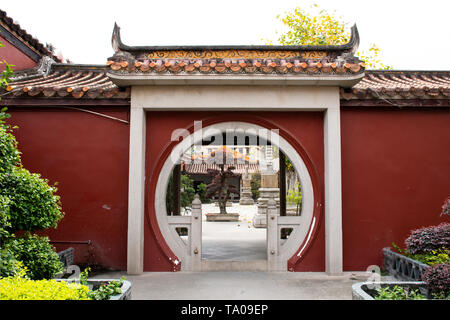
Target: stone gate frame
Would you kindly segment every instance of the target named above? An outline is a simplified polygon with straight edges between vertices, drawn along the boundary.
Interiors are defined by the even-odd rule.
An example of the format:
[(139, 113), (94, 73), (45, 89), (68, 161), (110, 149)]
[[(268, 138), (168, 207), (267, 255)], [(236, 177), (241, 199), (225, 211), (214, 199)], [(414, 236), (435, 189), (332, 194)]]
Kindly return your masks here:
[(146, 118), (146, 112), (187, 110), (196, 111), (289, 111), (324, 111), (324, 160), (325, 182), (324, 186), (325, 196), (325, 253), (326, 271), (330, 276), (343, 273), (342, 234), (341, 164), (340, 106), (339, 87), (327, 86), (154, 86), (140, 85), (132, 87), (131, 94), (129, 172), (128, 236), (127, 273), (132, 274), (143, 274), (144, 242), (145, 172)]
[(118, 87), (131, 86), (129, 170), (128, 239), (127, 271), (130, 275), (143, 273), (144, 248), (145, 180), (146, 112), (159, 111), (198, 111), (322, 111), (324, 115), (324, 126), (325, 260), (326, 272), (331, 275), (341, 274), (343, 270), (341, 172), (340, 87), (351, 88), (364, 77), (365, 63), (354, 55), (359, 44), (359, 35), (355, 24), (351, 29), (351, 36), (348, 43), (340, 45), (311, 46), (307, 45), (295, 46), (129, 46), (121, 43), (120, 28), (115, 24), (112, 36), (112, 46), (115, 52), (107, 63), (110, 69), (107, 75)]

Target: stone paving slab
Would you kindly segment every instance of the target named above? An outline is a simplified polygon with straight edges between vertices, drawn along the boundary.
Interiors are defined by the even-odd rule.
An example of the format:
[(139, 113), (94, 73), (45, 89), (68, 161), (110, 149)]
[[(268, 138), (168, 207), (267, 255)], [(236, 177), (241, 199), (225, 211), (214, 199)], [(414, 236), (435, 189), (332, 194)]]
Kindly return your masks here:
[(119, 278), (124, 275), (132, 284), (132, 299), (139, 300), (273, 300), (352, 300), (352, 284), (367, 280), (368, 274), (363, 272), (347, 273), (341, 276), (329, 276), (325, 273), (309, 272), (298, 273), (288, 272), (147, 272), (138, 276), (128, 275), (124, 272), (111, 272), (99, 275), (92, 278)]
[(213, 212), (218, 213), (220, 209), (213, 204), (202, 204), (203, 219), (202, 226), (202, 258), (214, 260), (254, 260), (267, 259), (266, 238), (266, 228), (254, 228), (251, 223), (253, 217), (257, 212), (257, 205), (244, 206), (233, 203), (233, 207), (227, 207), (227, 211), (240, 213), (239, 222), (207, 222), (204, 214)]

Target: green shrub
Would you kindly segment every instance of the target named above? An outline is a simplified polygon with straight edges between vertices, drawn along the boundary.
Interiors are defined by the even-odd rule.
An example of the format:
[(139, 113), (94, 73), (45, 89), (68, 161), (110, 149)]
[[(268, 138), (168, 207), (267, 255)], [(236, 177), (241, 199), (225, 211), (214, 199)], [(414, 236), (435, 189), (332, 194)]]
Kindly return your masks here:
[(121, 286), (122, 288), (124, 278), (123, 276), (120, 280), (116, 281), (110, 281), (106, 283), (101, 285), (98, 289), (94, 290), (88, 292), (88, 297), (93, 300), (107, 300), (112, 296), (117, 295), (122, 293)]
[(55, 186), (50, 186), (47, 179), (41, 179), (40, 174), (32, 173), (25, 169), (18, 167), (14, 167), (10, 173), (0, 175), (0, 195), (8, 197), (10, 201), (9, 205), (11, 228), (13, 230), (22, 230), (31, 231), (44, 229), (57, 226), (58, 221), (60, 221), (64, 215), (61, 210), (60, 197), (54, 194), (57, 190)]
[(11, 127), (3, 121), (11, 116), (5, 112), (6, 108), (0, 109), (0, 174), (8, 171), (14, 166), (20, 164), (20, 153), (17, 147), (17, 141), (15, 137), (12, 133)]
[(211, 203), (211, 199), (206, 197), (206, 186), (208, 186), (204, 183), (201, 183), (197, 185), (196, 191), (198, 194), (200, 198), (201, 203)]
[(57, 274), (63, 271), (63, 264), (60, 262), (59, 257), (54, 248), (49, 242), (48, 237), (40, 237), (37, 235), (26, 234), (24, 237), (12, 239), (9, 243), (9, 247), (16, 260), (22, 261), (25, 266), (28, 270), (30, 279), (36, 280), (45, 279), (49, 279), (53, 277)]
[(16, 259), (9, 246), (8, 245), (4, 245), (4, 243), (0, 243), (0, 278), (13, 276), (17, 271), (17, 269), (16, 265), (18, 261)]
[(32, 280), (26, 277), (28, 273), (27, 270), (19, 265), (18, 269), (19, 271), (12, 277), (0, 279), (0, 300), (89, 300), (88, 294), (89, 288), (85, 285), (74, 283), (68, 283), (64, 281), (48, 280)]
[(446, 296), (450, 296), (450, 263), (445, 263), (443, 264), (436, 264), (427, 269), (422, 276), (422, 280), (427, 284), (430, 291), (434, 294)]
[[(122, 289), (123, 281), (127, 278), (123, 277), (116, 281), (110, 281), (104, 284), (100, 285), (97, 289), (89, 291), (87, 295), (90, 299), (95, 300), (108, 300), (112, 296), (117, 295), (122, 293)], [(88, 285), (88, 274), (92, 269), (89, 267), (80, 273), (80, 283), (84, 285)]]
[(254, 200), (257, 200), (260, 194), (259, 189), (261, 186), (261, 175), (258, 173), (253, 173), (251, 179), (250, 183), (251, 187), (252, 196)]
[(423, 263), (431, 266), (436, 264), (440, 264), (450, 262), (449, 250), (444, 249), (440, 248), (442, 249), (434, 250), (428, 253), (418, 254), (409, 254), (408, 256), (413, 259), (419, 261)]
[(288, 204), (295, 205), (296, 207), (296, 211), (297, 215), (300, 215), (301, 210), (302, 206), (302, 191), (300, 182), (297, 182), (295, 186), (292, 190), (289, 190), (286, 196), (286, 200)]
[(8, 197), (0, 195), (0, 244), (10, 236), (10, 234), (8, 230), (11, 228), (10, 217), (10, 212), (9, 207), (10, 201)]
[(396, 285), (392, 287), (385, 287), (377, 288), (377, 295), (373, 298), (376, 300), (423, 300), (427, 298), (421, 294), (419, 290), (411, 289)]
[(410, 254), (425, 253), (440, 249), (450, 249), (450, 223), (442, 223), (436, 226), (426, 227), (414, 230), (412, 230), (410, 235), (405, 241), (405, 243), (407, 250)]
[(193, 184), (194, 180), (190, 178), (190, 176), (186, 174), (181, 174), (181, 188), (180, 197), (181, 207), (184, 209), (191, 207), (192, 201), (194, 200), (195, 194), (195, 190)]

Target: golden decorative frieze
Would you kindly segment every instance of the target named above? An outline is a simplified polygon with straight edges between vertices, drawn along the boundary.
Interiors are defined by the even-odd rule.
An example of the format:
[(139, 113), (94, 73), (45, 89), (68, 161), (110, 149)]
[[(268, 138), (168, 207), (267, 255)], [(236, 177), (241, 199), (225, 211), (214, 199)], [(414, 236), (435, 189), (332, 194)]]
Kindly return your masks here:
[(202, 50), (196, 51), (174, 50), (167, 50), (163, 51), (152, 51), (146, 54), (147, 59), (234, 59), (238, 58), (247, 59), (281, 59), (292, 58), (315, 59), (320, 59), (326, 57), (326, 52), (320, 51), (305, 51), (303, 52), (287, 50)]
[(325, 57), (326, 57), (326, 52), (320, 51), (308, 51), (306, 52), (302, 52), (302, 58), (309, 59), (321, 59)]

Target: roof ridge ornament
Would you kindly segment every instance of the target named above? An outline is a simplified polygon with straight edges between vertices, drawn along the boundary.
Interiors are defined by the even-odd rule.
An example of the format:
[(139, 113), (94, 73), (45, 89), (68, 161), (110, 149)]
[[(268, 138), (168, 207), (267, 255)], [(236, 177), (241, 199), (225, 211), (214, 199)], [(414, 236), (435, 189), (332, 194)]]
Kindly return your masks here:
[(351, 35), (349, 40), (347, 43), (339, 45), (238, 45), (201, 45), (179, 46), (129, 46), (124, 44), (121, 39), (120, 28), (115, 21), (111, 41), (114, 52), (123, 51), (141, 52), (146, 51), (180, 50), (193, 51), (218, 50), (249, 50), (272, 51), (335, 51), (355, 53), (360, 43), (360, 38), (356, 23), (351, 28)]
[(10, 79), (12, 80), (10, 81), (21, 81), (19, 80), (29, 79), (37, 77), (46, 76), (50, 73), (52, 66), (52, 65), (56, 63), (52, 57), (48, 56), (43, 56), (39, 61), (37, 65), (34, 68), (17, 71), (15, 71), (13, 75)]
[(115, 21), (114, 25), (111, 42), (114, 52), (118, 52), (120, 47), (123, 46), (123, 45), (120, 38), (120, 28)]
[(273, 45), (207, 46), (127, 46), (121, 41), (120, 28), (115, 22), (111, 42), (115, 54), (107, 59), (108, 76), (116, 85), (121, 86), (151, 84), (213, 84), (213, 78), (217, 80), (214, 84), (256, 84), (271, 85), (275, 84), (284, 85), (288, 83), (294, 85), (324, 85), (350, 87), (363, 78), (365, 66), (364, 62), (354, 55), (359, 45), (359, 35), (356, 24), (352, 26), (350, 39), (347, 43), (340, 45)]

